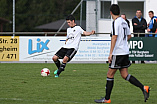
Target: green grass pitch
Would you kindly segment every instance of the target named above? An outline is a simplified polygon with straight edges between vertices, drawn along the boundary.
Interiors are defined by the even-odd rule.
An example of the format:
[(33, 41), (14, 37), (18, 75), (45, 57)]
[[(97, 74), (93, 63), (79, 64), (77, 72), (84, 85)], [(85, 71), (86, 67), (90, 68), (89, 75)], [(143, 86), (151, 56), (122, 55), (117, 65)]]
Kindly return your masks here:
[[(108, 64), (67, 64), (65, 71), (61, 74), (59, 78), (54, 78), (53, 72), (56, 68), (55, 64), (45, 63), (40, 63), (34, 64), (26, 63), (28, 64), (22, 63), (1, 63), (0, 66), (0, 104), (95, 104), (94, 100), (105, 96), (106, 75), (108, 68)], [(115, 76), (115, 80), (114, 85), (111, 96), (111, 103), (113, 104), (157, 104), (157, 64), (132, 64), (129, 68), (129, 73), (134, 76), (139, 80), (145, 85), (149, 85), (151, 88), (150, 97), (148, 101), (144, 103), (144, 98), (141, 90), (123, 79), (121, 77), (118, 70)], [(40, 74), (41, 69), (45, 67), (49, 68), (51, 72), (50, 76), (46, 77), (42, 77)]]

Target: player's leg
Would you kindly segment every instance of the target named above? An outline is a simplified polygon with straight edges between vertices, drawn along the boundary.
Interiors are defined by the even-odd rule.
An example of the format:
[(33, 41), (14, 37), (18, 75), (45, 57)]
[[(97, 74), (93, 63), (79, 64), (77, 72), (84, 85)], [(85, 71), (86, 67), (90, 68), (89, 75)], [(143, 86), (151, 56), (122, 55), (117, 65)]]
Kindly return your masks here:
[(58, 77), (63, 70), (64, 72), (65, 66), (66, 68), (66, 63), (70, 61), (74, 56), (77, 52), (74, 48), (70, 48), (72, 49), (67, 49), (65, 56), (64, 56), (62, 64), (61, 63), (60, 67), (57, 72), (56, 77)]
[(106, 81), (107, 79), (106, 86), (106, 93), (105, 97), (101, 99), (95, 100), (96, 103), (111, 103), (110, 97), (114, 83), (114, 74), (116, 73), (117, 69), (112, 69), (110, 67), (107, 73), (107, 77)]
[(53, 59), (54, 62), (58, 69), (59, 69), (60, 65), (59, 57), (55, 55), (54, 55), (52, 59)]
[(133, 76), (128, 73), (128, 68), (122, 68), (121, 70), (120, 68), (120, 73), (122, 77), (123, 78), (128, 81), (132, 84), (136, 86), (137, 87), (139, 87), (142, 91), (144, 95), (145, 103), (147, 99), (148, 101), (149, 96), (149, 92), (150, 88), (147, 86), (145, 86)]
[(121, 68), (123, 69), (119, 69), (121, 76), (123, 79), (126, 79), (128, 75), (128, 68)]
[(109, 65), (109, 69), (107, 73), (107, 77), (106, 88), (106, 94), (104, 98), (97, 100), (94, 101), (98, 103), (103, 103), (101, 102), (106, 103), (110, 103), (111, 102), (110, 97), (114, 82), (114, 74), (115, 74), (117, 70), (116, 65), (117, 67), (117, 62), (116, 64), (117, 60), (116, 62), (117, 58), (116, 59), (117, 56), (116, 55), (112, 55), (112, 60), (110, 64)]
[(120, 68), (120, 73), (122, 77), (123, 78), (128, 81), (132, 84), (138, 87), (143, 91), (144, 91), (144, 88), (143, 90), (144, 86), (141, 82), (140, 84), (140, 81), (139, 81), (133, 76), (129, 74), (128, 73), (128, 68), (122, 68), (121, 70)]
[(64, 72), (64, 70), (66, 66), (67, 61), (68, 63), (69, 57), (65, 56), (63, 59), (63, 61), (57, 72), (58, 77), (63, 70)]
[(63, 48), (61, 48), (61, 49), (57, 51), (55, 55), (52, 57), (54, 58), (52, 58), (58, 69), (54, 71), (55, 76), (56, 75), (58, 70), (60, 67), (61, 66), (60, 63), (59, 59), (63, 59), (66, 53), (67, 49)]
[(113, 87), (114, 81), (114, 76), (117, 70), (118, 69), (112, 69), (110, 67), (107, 73), (107, 77), (106, 90), (106, 94), (105, 99), (108, 100), (110, 99), (111, 92)]

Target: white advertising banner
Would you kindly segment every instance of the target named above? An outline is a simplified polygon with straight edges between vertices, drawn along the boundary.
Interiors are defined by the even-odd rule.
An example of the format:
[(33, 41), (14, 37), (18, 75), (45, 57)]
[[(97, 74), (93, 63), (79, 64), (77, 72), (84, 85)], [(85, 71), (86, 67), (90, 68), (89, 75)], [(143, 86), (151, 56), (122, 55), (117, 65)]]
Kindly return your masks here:
[[(55, 53), (64, 45), (66, 38), (67, 37), (44, 37), (40, 36), (36, 37), (35, 36), (31, 37), (19, 37), (19, 61), (52, 61), (52, 58)], [(82, 37), (81, 40), (79, 48), (76, 54), (72, 60), (70, 61), (107, 61), (108, 59), (108, 54), (109, 56), (111, 38), (109, 37)]]

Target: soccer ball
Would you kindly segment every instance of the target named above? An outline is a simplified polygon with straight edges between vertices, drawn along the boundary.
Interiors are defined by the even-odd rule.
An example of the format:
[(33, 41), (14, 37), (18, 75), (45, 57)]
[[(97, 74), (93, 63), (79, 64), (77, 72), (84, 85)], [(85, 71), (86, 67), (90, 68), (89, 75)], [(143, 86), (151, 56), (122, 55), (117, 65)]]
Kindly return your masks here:
[(49, 76), (50, 74), (50, 70), (47, 68), (43, 68), (41, 71), (41, 76), (46, 77), (44, 76)]

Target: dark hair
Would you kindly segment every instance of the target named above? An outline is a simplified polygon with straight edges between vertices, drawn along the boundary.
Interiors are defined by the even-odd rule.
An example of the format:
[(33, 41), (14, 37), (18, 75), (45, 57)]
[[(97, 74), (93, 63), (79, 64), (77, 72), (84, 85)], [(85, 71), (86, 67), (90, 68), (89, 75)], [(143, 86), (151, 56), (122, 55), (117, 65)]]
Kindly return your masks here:
[(141, 13), (143, 12), (139, 9), (135, 12), (140, 11)]
[(119, 15), (120, 13), (120, 9), (118, 5), (116, 4), (112, 4), (110, 8), (110, 11), (115, 15)]
[(70, 21), (74, 20), (75, 22), (75, 19), (73, 15), (68, 15), (66, 18), (66, 20), (72, 20)]
[(123, 15), (125, 16), (126, 19), (126, 14), (120, 14)]
[(150, 11), (148, 12), (154, 14), (154, 12), (152, 11)]

